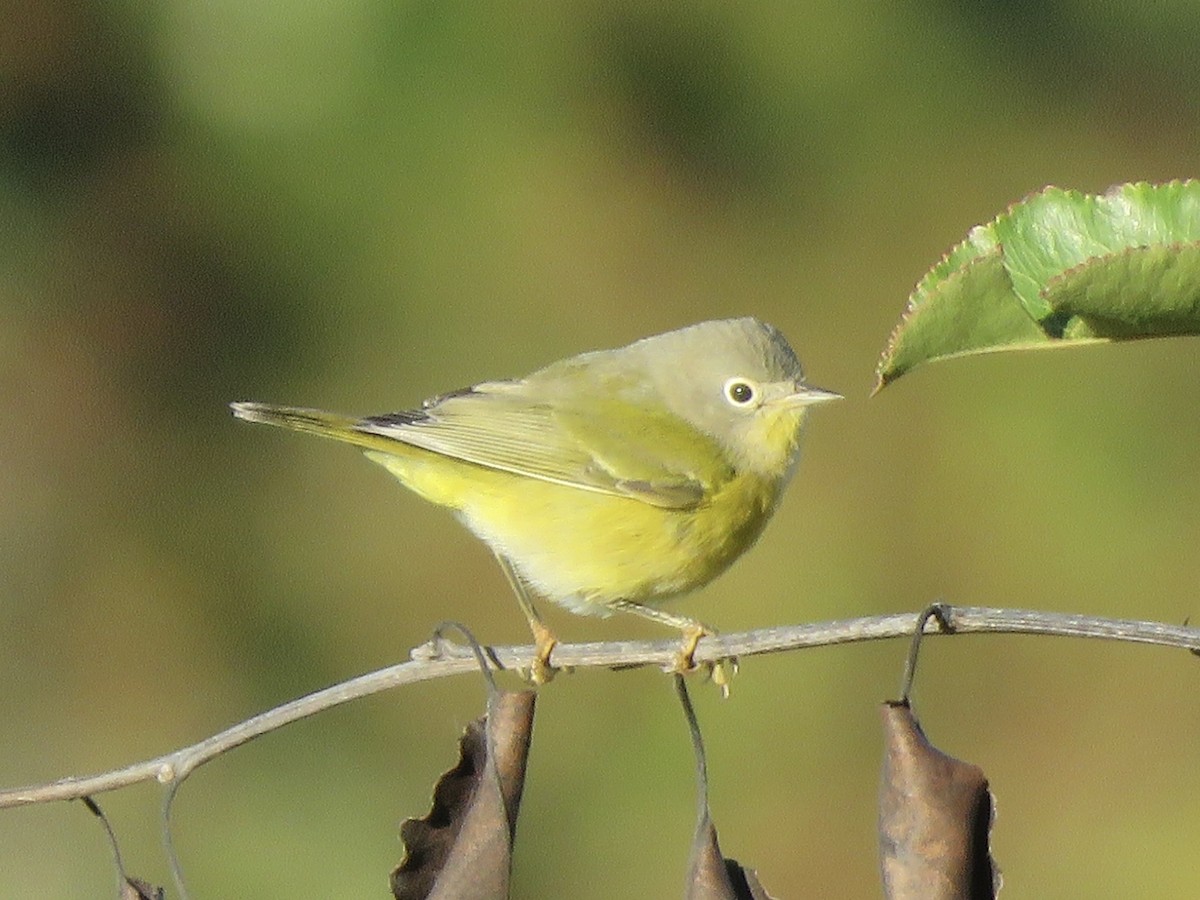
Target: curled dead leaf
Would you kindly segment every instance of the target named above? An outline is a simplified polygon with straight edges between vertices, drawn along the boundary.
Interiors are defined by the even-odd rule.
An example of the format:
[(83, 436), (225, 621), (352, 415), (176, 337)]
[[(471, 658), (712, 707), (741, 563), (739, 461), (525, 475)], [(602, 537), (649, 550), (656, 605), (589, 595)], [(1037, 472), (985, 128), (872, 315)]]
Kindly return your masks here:
[(982, 769), (944, 754), (929, 743), (907, 703), (888, 703), (882, 708), (885, 748), (879, 803), (879, 831), (882, 877), (888, 900), (982, 900), (995, 897), (1000, 887), (1000, 875), (990, 855), (989, 842), (994, 803)]
[(435, 787), (432, 807), (426, 818), (405, 820), (400, 833), (407, 853), (390, 878), (393, 896), (399, 900), (502, 900), (508, 896), (512, 849), (531, 736), (536, 693), (496, 691), (490, 695), (487, 715), (469, 724), (460, 740), (460, 758), (455, 767), (445, 773)]

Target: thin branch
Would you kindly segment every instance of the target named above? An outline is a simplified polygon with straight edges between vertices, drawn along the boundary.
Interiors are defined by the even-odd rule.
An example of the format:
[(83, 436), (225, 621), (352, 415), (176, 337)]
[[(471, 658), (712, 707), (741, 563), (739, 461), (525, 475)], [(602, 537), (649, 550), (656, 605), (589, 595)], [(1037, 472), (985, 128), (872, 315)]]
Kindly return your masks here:
[[(51, 783), (0, 791), (0, 808), (78, 798), (154, 779), (166, 786), (183, 779), (193, 770), (228, 750), (290, 723), (351, 700), (407, 684), (478, 671), (478, 662), (469, 647), (439, 641), (414, 649), (412, 660), (366, 674), (268, 710), (199, 742), (155, 758), (96, 775), (66, 778)], [(948, 622), (953, 633), (1020, 633), (1104, 639), (1175, 647), (1200, 653), (1200, 628), (1025, 610), (947, 606)], [(918, 616), (914, 612), (813, 624), (785, 626), (707, 637), (700, 642), (694, 657), (697, 664), (714, 663), (724, 659), (814, 647), (911, 636)], [(626, 668), (652, 666), (670, 670), (678, 653), (677, 641), (652, 641), (561, 644), (554, 649), (553, 664), (566, 668)], [(511, 670), (528, 669), (534, 659), (533, 646), (488, 648), (488, 656), (498, 667)], [(926, 622), (926, 633), (938, 633), (942, 626), (934, 619)]]

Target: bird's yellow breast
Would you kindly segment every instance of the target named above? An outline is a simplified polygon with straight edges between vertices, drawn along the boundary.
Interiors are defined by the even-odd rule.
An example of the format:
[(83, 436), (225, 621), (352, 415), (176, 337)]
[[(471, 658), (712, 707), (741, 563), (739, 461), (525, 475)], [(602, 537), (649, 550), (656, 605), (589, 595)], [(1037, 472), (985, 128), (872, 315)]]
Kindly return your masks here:
[(453, 509), (471, 530), (511, 562), (538, 593), (577, 612), (604, 615), (608, 603), (622, 598), (648, 604), (702, 586), (722, 572), (757, 539), (774, 509), (783, 481), (741, 472), (726, 481), (695, 508), (682, 510), (653, 506), (636, 499), (576, 488), (462, 463), (452, 466), (422, 453), (398, 455), (371, 452), (369, 456), (426, 499)]

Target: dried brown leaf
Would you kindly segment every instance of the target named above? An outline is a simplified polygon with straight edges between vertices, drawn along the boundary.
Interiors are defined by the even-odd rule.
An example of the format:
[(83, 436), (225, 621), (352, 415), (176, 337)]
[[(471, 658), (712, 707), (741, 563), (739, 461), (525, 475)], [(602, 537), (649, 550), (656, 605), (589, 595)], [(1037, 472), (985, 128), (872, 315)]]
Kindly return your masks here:
[(531, 691), (512, 692), (496, 691), (489, 698), (487, 715), (469, 724), (460, 740), (460, 758), (455, 767), (444, 774), (435, 787), (431, 811), (424, 819), (409, 819), (401, 825), (401, 835), (407, 853), (390, 878), (395, 900), (502, 900), (508, 896), (512, 848), (531, 735), (536, 694)]
[(703, 813), (694, 838), (689, 866), (687, 889), (685, 893), (686, 900), (727, 900), (736, 896), (726, 868), (725, 861), (719, 847), (715, 828), (706, 809)]
[(755, 872), (746, 870), (735, 860), (724, 857), (720, 849), (708, 801), (708, 781), (706, 755), (701, 731), (683, 674), (677, 674), (674, 680), (676, 691), (685, 715), (695, 755), (698, 814), (689, 863), (685, 900), (771, 900), (758, 882)]
[(879, 826), (882, 878), (888, 900), (982, 900), (996, 897), (1001, 879), (988, 850), (994, 804), (982, 769), (942, 753), (928, 742), (909, 706), (891, 702), (882, 708), (885, 748), (880, 794)]
[(154, 886), (142, 880), (134, 878), (125, 878), (122, 883), (119, 900), (164, 900), (165, 892), (163, 888)]
[(706, 809), (698, 826), (692, 849), (685, 900), (771, 900), (752, 870), (746, 870), (735, 860), (723, 857), (719, 847), (716, 830)]

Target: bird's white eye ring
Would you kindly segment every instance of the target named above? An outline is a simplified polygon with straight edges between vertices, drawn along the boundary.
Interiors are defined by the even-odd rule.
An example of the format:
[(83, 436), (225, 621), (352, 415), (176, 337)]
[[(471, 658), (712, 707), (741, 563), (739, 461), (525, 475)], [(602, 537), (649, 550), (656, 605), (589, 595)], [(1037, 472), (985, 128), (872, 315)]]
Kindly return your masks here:
[(733, 377), (726, 381), (724, 387), (724, 395), (731, 404), (738, 407), (747, 407), (755, 403), (758, 397), (758, 393), (755, 384), (744, 377)]

